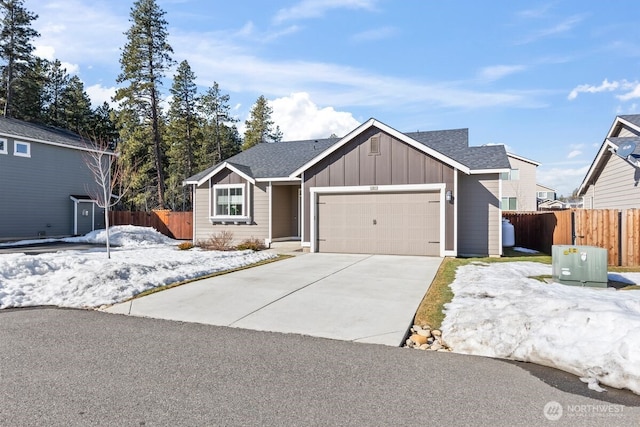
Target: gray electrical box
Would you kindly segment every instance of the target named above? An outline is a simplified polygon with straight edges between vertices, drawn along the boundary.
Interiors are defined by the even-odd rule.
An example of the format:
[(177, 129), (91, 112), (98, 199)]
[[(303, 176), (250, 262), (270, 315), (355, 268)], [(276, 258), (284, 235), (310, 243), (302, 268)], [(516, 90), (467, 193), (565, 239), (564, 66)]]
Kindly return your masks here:
[(599, 287), (607, 287), (608, 281), (607, 258), (607, 250), (602, 248), (586, 246), (552, 245), (552, 275), (554, 280), (563, 284), (578, 286)]

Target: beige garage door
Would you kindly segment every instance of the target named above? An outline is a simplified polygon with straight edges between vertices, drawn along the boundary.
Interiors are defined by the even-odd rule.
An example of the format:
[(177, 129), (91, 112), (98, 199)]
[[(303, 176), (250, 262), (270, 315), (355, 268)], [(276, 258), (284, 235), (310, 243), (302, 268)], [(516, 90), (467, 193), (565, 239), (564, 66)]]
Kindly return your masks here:
[(318, 195), (317, 240), (318, 252), (357, 253), (440, 256), (440, 212), (439, 193), (428, 192), (414, 193), (323, 194)]

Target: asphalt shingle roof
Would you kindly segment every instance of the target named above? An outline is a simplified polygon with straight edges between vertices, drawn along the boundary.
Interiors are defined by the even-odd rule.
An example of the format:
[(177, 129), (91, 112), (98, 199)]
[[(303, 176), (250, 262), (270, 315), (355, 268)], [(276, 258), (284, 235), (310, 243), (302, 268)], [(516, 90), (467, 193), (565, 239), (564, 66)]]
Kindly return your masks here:
[(0, 117), (0, 135), (20, 137), (34, 139), (66, 145), (73, 147), (86, 148), (91, 142), (85, 140), (77, 134), (67, 130), (36, 123), (27, 122), (11, 118)]
[[(263, 178), (286, 177), (340, 140), (340, 138), (271, 143), (261, 143), (226, 160), (227, 162), (253, 178)], [(409, 137), (422, 144), (464, 165), (473, 170), (484, 169), (509, 169), (510, 165), (503, 145), (472, 147), (468, 147), (468, 129), (447, 130), (404, 133)], [(199, 181), (208, 175), (220, 165), (217, 164), (187, 179), (187, 182)]]
[[(260, 143), (226, 160), (226, 162), (236, 167), (243, 166), (240, 170), (254, 178), (288, 177), (294, 171), (337, 142), (339, 138), (324, 139), (269, 143)], [(198, 181), (217, 168), (220, 164), (217, 164), (187, 179), (187, 181)]]
[[(635, 156), (640, 154), (640, 137), (610, 137), (612, 138), (607, 138), (607, 140), (614, 144), (616, 147), (620, 147), (620, 145), (630, 142), (632, 142), (637, 146), (632, 154)], [(640, 119), (640, 116), (637, 117)]]
[(619, 117), (632, 123), (638, 126), (640, 126), (640, 114), (635, 114), (637, 115), (620, 115)]

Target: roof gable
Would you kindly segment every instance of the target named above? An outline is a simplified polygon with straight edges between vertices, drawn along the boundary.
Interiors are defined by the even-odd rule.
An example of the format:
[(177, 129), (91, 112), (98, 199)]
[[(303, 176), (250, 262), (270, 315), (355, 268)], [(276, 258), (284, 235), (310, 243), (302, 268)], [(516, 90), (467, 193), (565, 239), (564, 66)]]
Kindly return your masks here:
[[(598, 178), (612, 154), (617, 150), (619, 146), (625, 142), (636, 142), (636, 149), (632, 155), (634, 156), (640, 156), (640, 115), (622, 115), (615, 118), (613, 123), (594, 160), (590, 166), (578, 189), (577, 196), (583, 196), (590, 185), (592, 185)], [(618, 137), (624, 125), (625, 126), (637, 131), (639, 137)]]
[[(424, 144), (411, 137), (396, 130), (380, 122), (375, 119), (371, 118), (321, 153), (294, 171), (291, 176), (298, 176), (308, 169), (351, 141), (366, 130), (374, 127), (389, 134), (396, 139), (406, 143), (411, 146), (447, 164), (468, 174), (470, 171), (468, 167), (463, 164)], [(458, 147), (460, 143), (456, 142), (450, 145)]]

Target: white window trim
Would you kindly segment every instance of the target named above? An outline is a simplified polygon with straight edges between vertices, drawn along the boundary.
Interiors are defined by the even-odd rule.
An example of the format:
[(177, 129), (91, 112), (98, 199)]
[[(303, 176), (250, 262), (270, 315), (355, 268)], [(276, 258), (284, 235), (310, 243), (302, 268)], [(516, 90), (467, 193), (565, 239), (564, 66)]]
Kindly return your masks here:
[[(30, 143), (21, 141), (15, 141), (14, 139), (14, 148), (13, 155), (19, 157), (31, 157), (31, 152), (30, 147), (31, 147)], [(27, 152), (25, 153), (18, 152), (17, 149), (19, 145), (23, 145), (27, 147)]]
[(3, 148), (0, 149), (0, 154), (8, 154), (8, 140), (5, 138), (0, 138), (0, 142), (1, 140), (4, 144), (3, 143)]
[[(247, 184), (214, 184), (210, 186), (210, 202), (209, 211), (210, 221), (213, 223), (223, 223), (221, 224), (231, 223), (236, 224), (241, 223), (245, 223), (249, 224), (252, 220), (248, 214), (249, 210), (249, 198), (247, 192)], [(233, 188), (238, 188), (242, 189), (242, 195), (243, 199), (242, 208), (242, 215), (216, 215), (215, 207), (217, 206), (217, 189), (231, 189)]]

